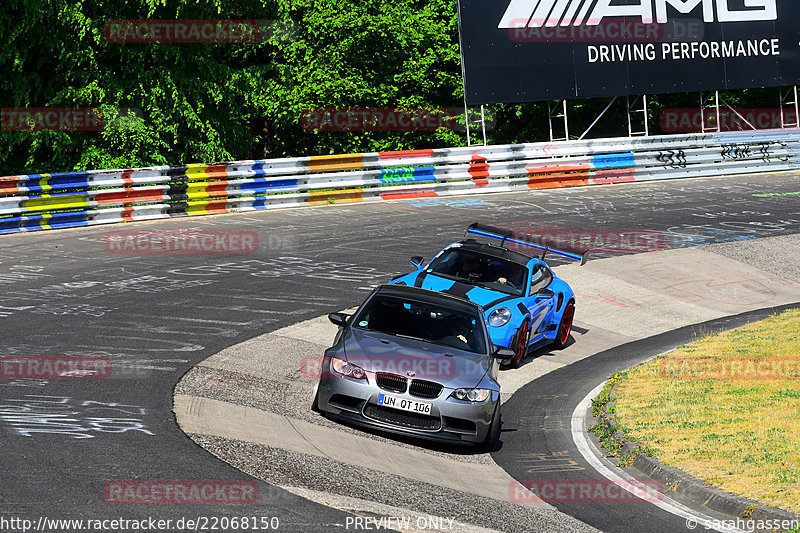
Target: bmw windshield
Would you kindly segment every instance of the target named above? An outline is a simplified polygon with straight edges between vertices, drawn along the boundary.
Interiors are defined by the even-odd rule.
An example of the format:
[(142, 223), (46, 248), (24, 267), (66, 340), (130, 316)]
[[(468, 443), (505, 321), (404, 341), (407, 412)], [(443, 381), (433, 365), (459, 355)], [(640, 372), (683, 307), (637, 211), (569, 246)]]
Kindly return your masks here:
[(477, 252), (465, 250), (458, 248), (452, 248), (445, 251), (430, 263), (425, 271), (447, 278), (476, 285), (482, 287), (516, 296), (524, 296), (526, 285), (526, 268), (519, 264)]
[(379, 332), (395, 336), (420, 340), (478, 354), (487, 354), (487, 347), (481, 323), (482, 317), (477, 311), (471, 312), (434, 303), (392, 296), (378, 294), (369, 301), (353, 321), (353, 327)]

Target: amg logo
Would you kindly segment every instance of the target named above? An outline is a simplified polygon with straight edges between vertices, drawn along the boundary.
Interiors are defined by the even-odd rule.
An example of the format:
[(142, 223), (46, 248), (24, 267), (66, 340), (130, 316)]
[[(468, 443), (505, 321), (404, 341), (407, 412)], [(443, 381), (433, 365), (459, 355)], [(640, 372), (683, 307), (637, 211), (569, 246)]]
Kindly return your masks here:
[[(641, 17), (643, 24), (658, 23), (666, 23), (668, 19), (668, 5), (676, 12), (687, 14), (702, 8), (704, 22), (729, 22), (768, 21), (777, 19), (777, 0), (743, 0), (744, 9), (731, 9), (729, 5), (730, 0), (636, 0), (625, 5), (619, 5), (618, 0), (512, 0), (497, 28), (507, 28), (573, 26), (587, 25), (596, 27), (604, 18), (617, 17)], [(742, 0), (736, 0), (740, 5)]]

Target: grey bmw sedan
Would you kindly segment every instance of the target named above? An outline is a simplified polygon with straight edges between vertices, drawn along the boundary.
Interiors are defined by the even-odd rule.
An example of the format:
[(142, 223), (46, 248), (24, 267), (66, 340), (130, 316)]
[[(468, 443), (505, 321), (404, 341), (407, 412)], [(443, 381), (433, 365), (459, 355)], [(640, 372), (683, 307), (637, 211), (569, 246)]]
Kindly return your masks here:
[(328, 318), (339, 327), (333, 346), (325, 351), (320, 377), (315, 390), (312, 409), (345, 422), (425, 439), (459, 443), (474, 443), (491, 450), (500, 433), (500, 386), (497, 380), (500, 359), (507, 358), (509, 350), (491, 346), (481, 307), (464, 299), (419, 288), (396, 285), (377, 287), (354, 314), (332, 313)]

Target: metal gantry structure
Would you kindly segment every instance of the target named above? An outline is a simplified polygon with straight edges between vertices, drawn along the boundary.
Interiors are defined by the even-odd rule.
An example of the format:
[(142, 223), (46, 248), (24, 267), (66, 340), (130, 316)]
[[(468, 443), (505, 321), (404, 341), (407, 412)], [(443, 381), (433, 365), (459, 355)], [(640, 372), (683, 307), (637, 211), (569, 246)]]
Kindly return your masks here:
[[(723, 131), (722, 110), (727, 110), (738, 119), (741, 129), (759, 130), (757, 126), (753, 124), (722, 96), (716, 91), (701, 92), (699, 96), (700, 126), (700, 133), (713, 133)], [(648, 110), (648, 95), (625, 96), (628, 137), (648, 137), (650, 133)], [(547, 101), (548, 134), (550, 142), (566, 141), (572, 139), (570, 135), (568, 99), (558, 99)], [(800, 128), (800, 102), (797, 85), (786, 88), (780, 88), (779, 101), (780, 128), (785, 129)], [(480, 105), (480, 116), (476, 119), (471, 118), (478, 112), (471, 110), (464, 99), (465, 122), (468, 146), (472, 146), (471, 127), (481, 129), (483, 146), (487, 146), (486, 123), (486, 111), (484, 105)], [(574, 139), (583, 140), (620, 97), (613, 97), (606, 107), (601, 111), (585, 131)]]
[[(644, 136), (649, 136), (649, 125), (647, 113), (647, 95), (630, 97), (626, 96), (627, 129), (629, 137)], [(569, 140), (569, 126), (567, 100), (557, 100), (553, 102), (548, 100), (548, 113), (549, 135), (551, 142)], [(620, 97), (613, 97), (609, 103), (584, 132), (577, 139), (582, 141)], [(563, 121), (564, 136), (557, 136), (554, 132), (554, 119)], [(641, 115), (639, 120), (634, 119), (637, 115)]]
[[(796, 128), (800, 127), (800, 107), (798, 104), (798, 91), (797, 86), (793, 86), (785, 92), (781, 91), (780, 108), (781, 128)], [(786, 120), (785, 109), (788, 108), (792, 111), (794, 111), (794, 116), (793, 120), (789, 121)]]
[[(721, 95), (719, 91), (700, 92), (700, 133), (711, 133), (723, 131), (721, 109), (725, 108), (733, 115), (737, 117), (741, 125), (752, 130), (759, 129), (744, 116)], [(648, 95), (625, 96), (628, 137), (647, 137), (651, 134), (648, 113)], [(566, 141), (572, 139), (570, 135), (568, 102), (565, 98), (547, 101), (548, 134), (550, 142)], [(785, 129), (800, 128), (800, 102), (797, 85), (786, 88), (780, 88), (779, 110), (780, 118), (780, 128)], [(574, 139), (583, 140), (620, 97), (613, 97), (609, 103), (597, 116), (585, 131)], [(484, 145), (486, 144), (485, 125), (484, 127)], [(481, 114), (485, 110), (481, 105)]]
[(472, 146), (470, 124), (479, 125), (482, 133), (482, 145), (487, 146), (486, 124), (485, 105), (480, 105), (480, 119), (472, 121), (471, 116), (471, 111), (468, 107), (465, 100), (464, 104), (465, 116), (465, 122), (467, 142), (467, 146)]

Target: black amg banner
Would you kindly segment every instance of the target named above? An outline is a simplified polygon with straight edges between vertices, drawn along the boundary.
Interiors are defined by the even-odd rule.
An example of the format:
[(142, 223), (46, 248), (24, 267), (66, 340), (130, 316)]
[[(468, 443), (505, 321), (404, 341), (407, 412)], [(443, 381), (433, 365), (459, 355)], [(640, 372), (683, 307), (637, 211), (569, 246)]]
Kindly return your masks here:
[(749, 88), (800, 84), (800, 0), (459, 0), (460, 24), (467, 101), (469, 105), (574, 98)]

